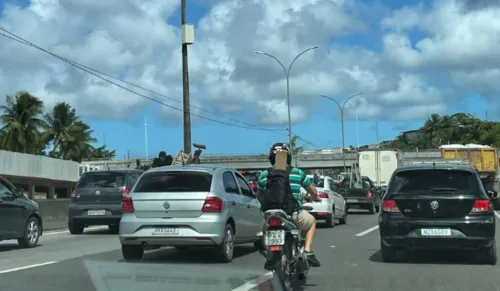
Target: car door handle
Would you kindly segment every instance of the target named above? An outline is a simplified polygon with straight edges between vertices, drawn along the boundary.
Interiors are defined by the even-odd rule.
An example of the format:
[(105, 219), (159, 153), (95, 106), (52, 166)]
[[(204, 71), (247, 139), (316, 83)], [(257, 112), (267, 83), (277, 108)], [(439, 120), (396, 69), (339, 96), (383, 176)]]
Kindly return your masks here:
[(233, 201), (232, 204), (234, 206), (236, 206), (237, 203)]

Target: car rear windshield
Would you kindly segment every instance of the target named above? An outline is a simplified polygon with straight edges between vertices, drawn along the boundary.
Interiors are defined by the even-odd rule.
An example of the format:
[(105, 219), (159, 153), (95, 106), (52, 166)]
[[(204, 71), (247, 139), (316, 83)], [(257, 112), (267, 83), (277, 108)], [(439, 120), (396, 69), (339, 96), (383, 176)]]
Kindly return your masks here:
[(427, 194), (434, 193), (438, 195), (441, 194), (458, 192), (465, 193), (481, 193), (481, 188), (477, 177), (473, 172), (458, 170), (417, 170), (413, 171), (405, 171), (397, 173), (393, 179), (389, 189), (389, 193), (405, 193), (410, 194), (418, 192)]
[(110, 188), (121, 187), (125, 186), (125, 174), (120, 172), (87, 172), (81, 177), (80, 181), (77, 186), (77, 188), (87, 188), (91, 187), (104, 188)]
[(176, 172), (172, 171), (168, 171), (164, 172), (154, 172), (145, 174), (140, 178), (133, 192), (209, 192), (211, 187), (212, 175), (208, 173), (201, 172), (187, 171)]

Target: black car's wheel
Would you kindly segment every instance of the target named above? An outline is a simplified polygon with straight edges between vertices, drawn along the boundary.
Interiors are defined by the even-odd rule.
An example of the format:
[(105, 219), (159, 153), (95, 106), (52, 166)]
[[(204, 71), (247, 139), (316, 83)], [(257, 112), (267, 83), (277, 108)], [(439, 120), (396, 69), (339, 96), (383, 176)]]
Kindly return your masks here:
[(144, 252), (144, 250), (142, 246), (138, 245), (122, 245), (122, 252), (123, 258), (127, 261), (137, 261), (142, 259)]
[(339, 223), (344, 225), (345, 223), (346, 225), (347, 220), (348, 210), (347, 206), (345, 206), (344, 211), (342, 218), (339, 219)]
[(335, 226), (335, 220), (336, 222), (335, 213), (335, 207), (333, 204), (332, 209), (332, 213), (328, 215), (325, 222), (327, 227), (330, 228), (334, 228)]
[(119, 233), (119, 225), (117, 224), (111, 224), (113, 225), (108, 225), (108, 227), (110, 231), (110, 232), (115, 234)]
[(28, 248), (32, 248), (37, 246), (41, 232), (41, 228), (40, 223), (37, 218), (33, 217), (30, 217), (26, 223), (24, 231), (23, 237), (18, 239), (18, 243), (21, 247)]
[(71, 234), (75, 235), (82, 234), (84, 230), (84, 225), (77, 223), (70, 219), (69, 221), (68, 219), (68, 229)]
[(496, 265), (497, 261), (496, 243), (494, 240), (492, 246), (489, 247), (482, 250), (481, 249), (481, 253), (480, 257), (482, 261), (486, 264), (491, 265)]
[(381, 257), (384, 262), (395, 262), (397, 259), (397, 255), (398, 255), (397, 251), (398, 250), (384, 245), (382, 241), (380, 243), (380, 253)]
[(223, 263), (228, 263), (232, 261), (234, 253), (234, 231), (232, 225), (229, 223), (227, 223), (224, 230), (224, 236), (221, 245), (217, 246), (215, 255), (216, 255), (218, 260)]

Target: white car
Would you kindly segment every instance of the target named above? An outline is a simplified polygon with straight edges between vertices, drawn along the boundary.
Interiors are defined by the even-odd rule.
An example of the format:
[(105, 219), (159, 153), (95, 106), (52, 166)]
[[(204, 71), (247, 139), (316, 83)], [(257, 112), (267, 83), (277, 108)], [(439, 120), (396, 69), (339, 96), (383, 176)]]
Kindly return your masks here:
[[(343, 196), (335, 191), (337, 186), (335, 182), (331, 177), (325, 176), (318, 176), (315, 180), (313, 175), (307, 175), (312, 180), (318, 191), (318, 195), (321, 201), (317, 202), (309, 202), (304, 204), (304, 206), (312, 207), (312, 210), (307, 210), (318, 220), (325, 220), (327, 227), (333, 228), (337, 221), (341, 224), (346, 224), (348, 211), (347, 210), (347, 206)], [(301, 191), (305, 196), (307, 194), (306, 190), (302, 188)]]

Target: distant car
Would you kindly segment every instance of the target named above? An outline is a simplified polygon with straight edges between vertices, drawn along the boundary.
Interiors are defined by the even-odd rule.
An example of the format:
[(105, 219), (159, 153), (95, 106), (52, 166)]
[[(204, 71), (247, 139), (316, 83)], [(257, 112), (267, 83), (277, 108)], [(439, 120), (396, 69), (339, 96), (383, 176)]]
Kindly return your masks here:
[(257, 190), (257, 182), (260, 172), (250, 171), (240, 171), (240, 173), (246, 180), (253, 191), (256, 192)]
[(122, 214), (121, 208), (122, 196), (128, 194), (130, 190), (143, 172), (142, 170), (130, 169), (112, 169), (87, 172), (82, 175), (71, 196), (71, 200), (68, 211), (68, 228), (71, 234), (81, 234), (85, 227), (96, 225), (107, 225), (110, 230), (117, 233), (119, 224)]
[[(321, 200), (320, 202), (312, 202), (304, 203), (304, 206), (312, 207), (312, 210), (307, 211), (320, 220), (325, 220), (327, 226), (331, 228), (335, 226), (337, 219), (340, 224), (346, 224), (347, 220), (347, 214), (348, 214), (346, 202), (342, 196), (335, 191), (337, 186), (333, 179), (327, 176), (318, 176), (317, 182), (314, 178), (314, 175), (307, 175), (312, 180), (318, 191), (318, 195)], [(303, 194), (308, 193), (302, 188), (301, 190)]]
[(173, 246), (180, 250), (185, 250), (190, 247), (213, 246), (212, 253), (222, 262), (232, 262), (234, 251), (234, 245), (244, 243), (251, 243), (260, 248), (263, 222), (263, 215), (258, 202), (244, 177), (234, 169), (216, 165), (199, 165), (172, 166), (153, 168), (144, 173), (130, 193), (123, 197), (123, 214), (120, 224), (119, 236), (122, 247), (122, 253), (125, 260), (141, 260), (145, 249)]
[(495, 236), (496, 222), (494, 211), (490, 199), (481, 184), (480, 179), (473, 167), (447, 163), (440, 164), (416, 164), (400, 167), (394, 173), (381, 203), (381, 211), (379, 219), (380, 247), (382, 259), (387, 262), (396, 261), (399, 250), (467, 250), (479, 252), (477, 258), (488, 264), (496, 265), (497, 259)]
[(43, 232), (43, 221), (40, 213), (38, 204), (34, 201), (24, 195), (23, 189), (17, 188), (4, 178), (0, 177), (0, 240), (7, 240), (16, 239), (21, 247), (32, 248), (37, 246), (39, 239)]

